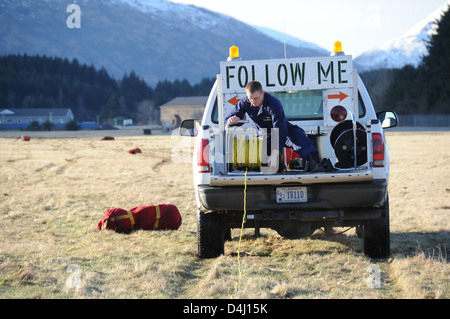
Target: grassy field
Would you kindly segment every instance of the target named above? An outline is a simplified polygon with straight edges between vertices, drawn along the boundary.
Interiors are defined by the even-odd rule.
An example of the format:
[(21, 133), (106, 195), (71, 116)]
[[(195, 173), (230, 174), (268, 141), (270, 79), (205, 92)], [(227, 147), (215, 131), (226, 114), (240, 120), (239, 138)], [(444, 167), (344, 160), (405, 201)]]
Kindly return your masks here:
[[(387, 138), (391, 151), (390, 200), (392, 255), (388, 260), (372, 260), (362, 255), (362, 242), (355, 235), (354, 229), (329, 237), (317, 230), (310, 238), (299, 240), (285, 240), (272, 230), (261, 229), (261, 237), (254, 239), (252, 229), (245, 232), (241, 243), (240, 272), (238, 266), (238, 228), (232, 231), (233, 240), (226, 243), (224, 256), (204, 261), (196, 256), (196, 210), (190, 161), (182, 160), (180, 148), (190, 151), (193, 140), (187, 137), (177, 138), (160, 135), (125, 134), (113, 131), (89, 133), (26, 133), (32, 137), (29, 142), (20, 140), (21, 132), (0, 136), (0, 298), (316, 298), (450, 298), (449, 254), (450, 248), (450, 132), (419, 133), (387, 132)], [(169, 202), (179, 207), (184, 222), (178, 231), (135, 231), (127, 235), (97, 230), (96, 226), (106, 210), (112, 207), (128, 208)], [(140, 147), (143, 153), (132, 155), (127, 152), (134, 147)], [(116, 136), (114, 141), (101, 141), (102, 134)]]

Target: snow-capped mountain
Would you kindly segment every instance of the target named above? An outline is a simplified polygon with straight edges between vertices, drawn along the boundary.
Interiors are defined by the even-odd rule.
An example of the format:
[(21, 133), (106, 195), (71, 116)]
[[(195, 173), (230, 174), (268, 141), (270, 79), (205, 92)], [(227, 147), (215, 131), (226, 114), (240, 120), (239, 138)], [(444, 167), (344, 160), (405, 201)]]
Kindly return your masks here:
[(419, 66), (423, 56), (428, 54), (426, 46), (426, 42), (436, 31), (437, 22), (447, 10), (450, 4), (450, 0), (445, 4), (437, 9), (415, 25), (403, 35), (397, 38), (384, 43), (371, 50), (365, 52), (355, 59), (355, 63), (360, 72), (386, 68), (401, 68), (407, 65)]
[[(143, 13), (151, 15), (157, 15), (166, 18), (169, 22), (176, 14), (176, 18), (186, 23), (192, 23), (201, 28), (206, 30), (209, 28), (217, 27), (219, 22), (216, 18), (212, 19), (212, 11), (204, 9), (191, 5), (178, 4), (164, 0), (111, 0), (110, 3), (121, 4), (126, 6), (130, 6)], [(227, 18), (224, 14), (221, 18)], [(217, 18), (221, 14), (217, 14)]]
[[(67, 21), (70, 15), (67, 8), (74, 0), (0, 0), (0, 54), (19, 54), (55, 56), (71, 60), (75, 58), (81, 63), (92, 64), (98, 69), (103, 66), (109, 74), (120, 80), (124, 74), (134, 71), (151, 85), (163, 80), (187, 79), (192, 84), (197, 83), (204, 77), (215, 77), (219, 70), (219, 63), (226, 60), (231, 46), (235, 45), (240, 48), (241, 56), (246, 59), (260, 59), (279, 58), (284, 56), (283, 43), (264, 34), (253, 27), (229, 16), (191, 5), (179, 4), (164, 0), (77, 0), (76, 4), (81, 8), (81, 28), (68, 28)], [(302, 47), (287, 45), (288, 57), (318, 55), (322, 53), (309, 46)]]
[[(134, 71), (151, 85), (163, 80), (187, 79), (190, 83), (197, 83), (204, 77), (215, 77), (219, 70), (219, 62), (227, 59), (229, 46), (235, 45), (239, 47), (243, 59), (267, 59), (284, 57), (285, 51), (288, 57), (295, 57), (328, 55), (329, 51), (312, 44), (282, 33), (264, 28), (251, 26), (229, 16), (191, 5), (179, 4), (164, 0), (76, 0), (81, 9), (81, 28), (69, 28), (67, 23), (70, 13), (67, 9), (75, 0), (0, 0), (0, 55), (11, 54), (45, 55), (66, 58), (70, 60), (75, 58), (81, 63), (92, 64), (98, 69), (104, 67), (109, 74), (119, 79), (126, 73)], [(358, 57), (355, 62), (361, 71), (387, 67), (401, 67), (406, 64), (417, 64), (421, 56), (426, 53), (424, 41), (433, 30), (434, 21), (440, 17), (445, 8), (439, 8), (402, 37), (385, 44)]]

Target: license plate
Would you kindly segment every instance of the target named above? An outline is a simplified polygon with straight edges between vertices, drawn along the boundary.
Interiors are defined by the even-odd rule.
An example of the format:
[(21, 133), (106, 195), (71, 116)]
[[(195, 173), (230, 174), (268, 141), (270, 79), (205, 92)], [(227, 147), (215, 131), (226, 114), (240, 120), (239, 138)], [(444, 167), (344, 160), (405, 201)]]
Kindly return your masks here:
[(276, 189), (276, 197), (277, 203), (288, 203), (303, 202), (307, 202), (307, 188), (305, 187), (279, 187), (277, 188)]

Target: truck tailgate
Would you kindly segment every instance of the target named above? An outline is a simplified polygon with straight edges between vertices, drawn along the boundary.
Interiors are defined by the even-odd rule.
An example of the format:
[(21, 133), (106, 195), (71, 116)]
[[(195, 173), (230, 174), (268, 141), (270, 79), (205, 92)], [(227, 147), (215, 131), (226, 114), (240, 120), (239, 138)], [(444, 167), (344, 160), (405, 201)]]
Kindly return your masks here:
[[(270, 175), (254, 174), (248, 173), (246, 183), (249, 185), (280, 185), (286, 183), (308, 184), (323, 183), (359, 182), (373, 180), (373, 173), (369, 170), (357, 171), (339, 171), (330, 173), (296, 174), (276, 174)], [(230, 175), (211, 175), (210, 186), (221, 186), (244, 185), (245, 178), (245, 174), (236, 174)]]

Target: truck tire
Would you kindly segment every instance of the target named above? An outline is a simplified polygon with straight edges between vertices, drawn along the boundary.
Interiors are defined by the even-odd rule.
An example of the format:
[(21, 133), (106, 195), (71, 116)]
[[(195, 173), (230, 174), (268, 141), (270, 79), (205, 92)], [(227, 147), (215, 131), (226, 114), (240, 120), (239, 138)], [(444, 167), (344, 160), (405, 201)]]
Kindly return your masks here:
[(224, 253), (224, 246), (225, 236), (224, 232), (225, 228), (223, 215), (217, 212), (205, 213), (198, 211), (197, 216), (197, 240), (198, 256), (201, 258), (214, 258), (219, 256)]
[(365, 255), (371, 258), (387, 258), (390, 254), (390, 237), (389, 214), (389, 199), (387, 195), (385, 202), (382, 207), (384, 210), (384, 216), (380, 219), (369, 222), (364, 226), (363, 235), (363, 250)]

